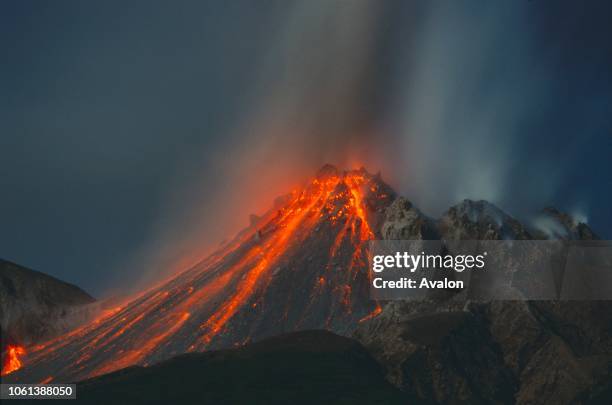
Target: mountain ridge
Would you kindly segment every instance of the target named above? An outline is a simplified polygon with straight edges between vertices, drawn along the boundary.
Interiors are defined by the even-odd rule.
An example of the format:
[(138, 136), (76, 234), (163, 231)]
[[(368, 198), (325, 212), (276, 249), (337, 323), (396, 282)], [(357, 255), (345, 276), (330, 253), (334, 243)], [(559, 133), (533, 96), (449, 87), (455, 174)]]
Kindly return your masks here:
[[(601, 361), (590, 365), (571, 354), (583, 347), (584, 355), (606, 357), (605, 330), (597, 319), (612, 319), (607, 309), (592, 303), (580, 303), (577, 313), (563, 303), (466, 302), (449, 296), (418, 302), (392, 302), (382, 305), (368, 301), (367, 239), (481, 239), (545, 239), (553, 237), (598, 239), (588, 226), (555, 209), (542, 211), (557, 222), (558, 232), (549, 234), (535, 226), (525, 225), (489, 202), (465, 200), (451, 207), (438, 218), (427, 217), (407, 199), (398, 195), (376, 175), (369, 174), (365, 169), (342, 171), (327, 165), (302, 188), (276, 200), (270, 211), (250, 220), (250, 225), (200, 264), (180, 274), (89, 327), (74, 332), (63, 341), (52, 342), (26, 358), (25, 367), (10, 376), (13, 381), (43, 380), (52, 375), (56, 382), (83, 379), (133, 365), (151, 365), (180, 353), (240, 346), (291, 330), (326, 329), (358, 339), (386, 368), (388, 380), (412, 397), (432, 403), (461, 403), (473, 401), (485, 403), (529, 403), (538, 395), (547, 395), (545, 403), (567, 402), (588, 395), (589, 386), (579, 375), (588, 375), (593, 384), (603, 384), (607, 374), (600, 372)], [(562, 385), (547, 393), (541, 393), (536, 384), (550, 377)], [(534, 367), (554, 374), (541, 373), (529, 380)], [(556, 377), (560, 370), (570, 370), (568, 378)], [(481, 355), (471, 353), (479, 347), (487, 352)], [(137, 340), (146, 335), (149, 340)]]

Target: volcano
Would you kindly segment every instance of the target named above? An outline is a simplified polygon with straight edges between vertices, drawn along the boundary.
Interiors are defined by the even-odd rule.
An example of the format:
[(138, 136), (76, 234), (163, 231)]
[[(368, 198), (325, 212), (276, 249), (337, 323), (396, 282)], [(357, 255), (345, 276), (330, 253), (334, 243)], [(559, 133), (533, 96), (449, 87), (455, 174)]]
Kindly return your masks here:
[(77, 381), (134, 365), (149, 365), (182, 353), (241, 346), (253, 340), (296, 330), (325, 329), (344, 335), (352, 333), (360, 322), (376, 316), (381, 310), (379, 304), (369, 299), (369, 277), (367, 269), (367, 246), (369, 240), (381, 238), (379, 233), (386, 209), (396, 197), (395, 192), (378, 175), (372, 175), (364, 169), (344, 171), (326, 164), (314, 178), (285, 196), (276, 199), (272, 208), (260, 217), (252, 216), (250, 225), (205, 260), (142, 294), (91, 323), (44, 344), (29, 348), (21, 369), (8, 376), (11, 381), (35, 382), (39, 381), (52, 382)]

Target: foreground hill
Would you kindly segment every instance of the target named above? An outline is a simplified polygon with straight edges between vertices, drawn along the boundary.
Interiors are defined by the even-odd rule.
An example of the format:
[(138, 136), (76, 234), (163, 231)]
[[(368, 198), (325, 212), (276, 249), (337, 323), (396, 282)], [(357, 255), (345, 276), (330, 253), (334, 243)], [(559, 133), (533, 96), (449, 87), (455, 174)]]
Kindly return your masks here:
[(287, 404), (314, 404), (323, 403), (346, 404), (397, 404), (406, 403), (407, 398), (385, 380), (383, 369), (357, 341), (324, 331), (303, 331), (279, 336), (234, 349), (187, 354), (147, 367), (132, 367), (88, 380), (78, 384), (76, 401), (56, 401), (52, 403), (105, 404), (224, 404), (229, 403), (252, 404), (272, 403)]

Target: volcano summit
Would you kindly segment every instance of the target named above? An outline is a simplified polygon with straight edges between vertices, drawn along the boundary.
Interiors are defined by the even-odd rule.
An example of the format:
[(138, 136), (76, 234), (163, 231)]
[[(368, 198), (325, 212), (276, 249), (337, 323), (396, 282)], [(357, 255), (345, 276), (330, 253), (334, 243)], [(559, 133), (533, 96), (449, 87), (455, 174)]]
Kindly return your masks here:
[(369, 277), (367, 269), (367, 241), (381, 237), (380, 232), (386, 209), (396, 197), (395, 192), (376, 175), (369, 174), (365, 169), (342, 171), (328, 165), (322, 168), (314, 179), (286, 196), (277, 199), (273, 207), (216, 252), (200, 263), (141, 295), (90, 324), (40, 346), (30, 348), (22, 369), (9, 376), (13, 381), (75, 381), (109, 372), (132, 365), (146, 365), (186, 352), (241, 345), (253, 340), (290, 331), (308, 329), (326, 329), (343, 334), (351, 334), (362, 320), (369, 319), (382, 311), (377, 303), (369, 300)]

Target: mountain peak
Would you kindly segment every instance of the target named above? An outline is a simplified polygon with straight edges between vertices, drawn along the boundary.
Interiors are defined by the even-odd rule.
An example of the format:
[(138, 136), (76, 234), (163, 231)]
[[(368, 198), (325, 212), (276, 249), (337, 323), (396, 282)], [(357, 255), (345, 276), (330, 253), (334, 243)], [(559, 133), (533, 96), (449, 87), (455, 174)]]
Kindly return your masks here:
[(180, 353), (231, 347), (292, 330), (325, 329), (347, 335), (355, 329), (360, 321), (380, 312), (379, 303), (369, 300), (369, 273), (367, 269), (367, 249), (369, 240), (381, 238), (380, 231), (386, 208), (395, 200), (395, 192), (378, 177), (370, 175), (365, 169), (342, 171), (331, 165), (324, 165), (312, 180), (280, 200), (261, 217), (252, 217), (250, 226), (199, 264), (135, 298), (129, 303), (59, 342), (49, 344), (26, 358), (27, 366), (10, 376), (13, 381), (31, 381), (42, 380), (55, 370), (54, 381), (72, 381), (106, 373), (129, 366), (154, 363)]
[(547, 207), (542, 210), (542, 213), (533, 220), (533, 224), (535, 231), (542, 234), (545, 238), (556, 239), (583, 240), (593, 240), (599, 238), (586, 223), (580, 221), (568, 214), (554, 207)]
[(521, 223), (506, 213), (494, 204), (484, 200), (475, 200), (466, 199), (458, 204), (448, 209), (439, 222), (441, 233), (446, 239), (471, 239), (475, 240), (484, 239), (528, 239), (530, 236)]
[(321, 179), (329, 177), (337, 176), (339, 175), (339, 171), (337, 167), (331, 164), (325, 164), (320, 168), (315, 177)]
[(456, 215), (462, 217), (466, 217), (469, 221), (474, 223), (485, 222), (492, 223), (500, 227), (506, 219), (511, 217), (494, 204), (485, 200), (478, 200), (464, 199), (463, 201), (451, 208), (452, 209), (456, 210)]

